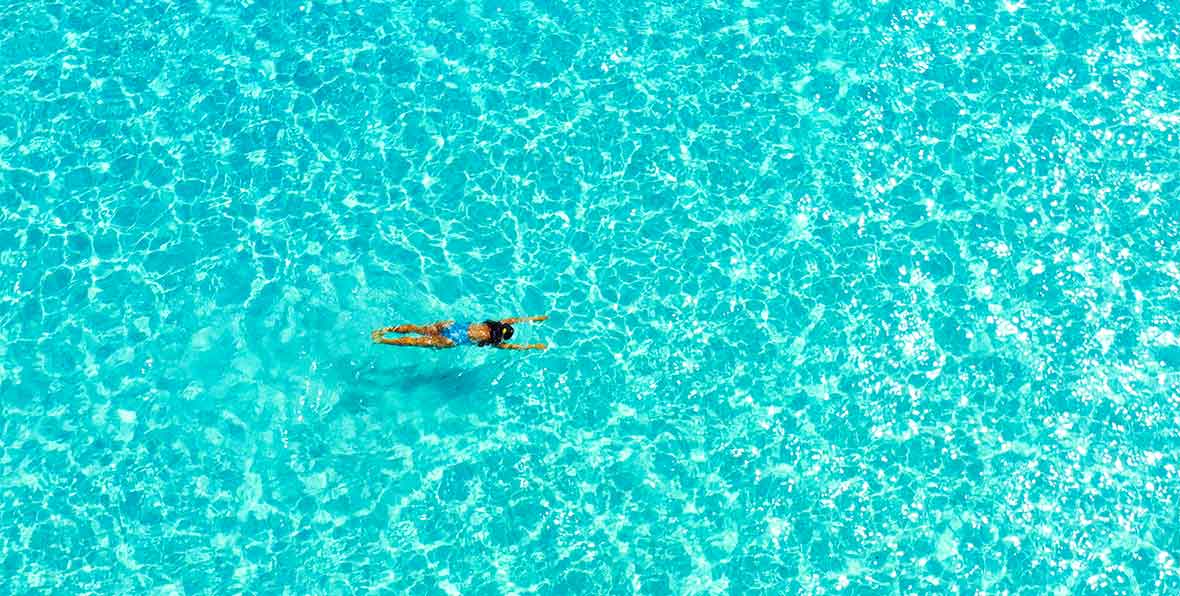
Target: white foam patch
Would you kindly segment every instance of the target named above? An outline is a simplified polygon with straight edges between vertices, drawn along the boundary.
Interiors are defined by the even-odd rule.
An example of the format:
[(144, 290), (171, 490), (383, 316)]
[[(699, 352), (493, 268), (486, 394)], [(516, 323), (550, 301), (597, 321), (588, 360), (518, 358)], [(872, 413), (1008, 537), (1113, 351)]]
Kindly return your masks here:
[(1103, 355), (1110, 351), (1110, 349), (1113, 343), (1115, 335), (1114, 331), (1110, 329), (1100, 329), (1095, 335), (1095, 339), (1101, 347)]
[(1128, 26), (1131, 31), (1132, 37), (1136, 42), (1141, 45), (1153, 41), (1160, 39), (1161, 35), (1154, 32), (1150, 29), (1147, 22), (1142, 20), (1136, 23), (1129, 23)]

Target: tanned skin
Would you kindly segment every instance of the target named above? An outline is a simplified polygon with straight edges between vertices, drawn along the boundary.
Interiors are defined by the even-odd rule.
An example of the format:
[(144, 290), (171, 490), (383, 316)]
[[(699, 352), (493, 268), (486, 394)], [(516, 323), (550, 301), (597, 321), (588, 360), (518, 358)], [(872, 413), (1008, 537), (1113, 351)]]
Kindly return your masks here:
[[(445, 320), (422, 326), (408, 324), (382, 328), (372, 331), (371, 338), (376, 343), (390, 345), (434, 348), (438, 349), (455, 347), (454, 343), (442, 335), (442, 330), (454, 323), (454, 320)], [(468, 327), (467, 332), (472, 341), (476, 343), (490, 339), (490, 331), (485, 323), (473, 323)], [(541, 343), (531, 344), (520, 344), (501, 343), (490, 345), (499, 349), (520, 350), (546, 350), (546, 345)], [(513, 324), (523, 322), (539, 322), (547, 320), (548, 316), (530, 316), (528, 317), (516, 317), (499, 320), (505, 324)], [(401, 337), (393, 338), (385, 337), (387, 333), (410, 334), (417, 334), (417, 337)]]

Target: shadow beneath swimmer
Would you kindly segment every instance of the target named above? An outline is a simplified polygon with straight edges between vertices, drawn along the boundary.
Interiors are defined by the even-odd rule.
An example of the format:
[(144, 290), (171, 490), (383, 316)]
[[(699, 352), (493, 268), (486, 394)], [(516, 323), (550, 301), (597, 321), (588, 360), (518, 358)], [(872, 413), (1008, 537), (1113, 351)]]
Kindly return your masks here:
[(412, 402), (424, 406), (443, 406), (461, 401), (468, 402), (481, 393), (480, 389), (487, 384), (491, 372), (482, 366), (473, 368), (453, 367), (431, 369), (418, 365), (406, 365), (391, 367), (371, 364), (357, 370), (349, 389), (342, 395), (341, 406), (356, 411), (379, 407), (382, 400), (392, 399), (399, 402), (405, 398), (413, 398)]

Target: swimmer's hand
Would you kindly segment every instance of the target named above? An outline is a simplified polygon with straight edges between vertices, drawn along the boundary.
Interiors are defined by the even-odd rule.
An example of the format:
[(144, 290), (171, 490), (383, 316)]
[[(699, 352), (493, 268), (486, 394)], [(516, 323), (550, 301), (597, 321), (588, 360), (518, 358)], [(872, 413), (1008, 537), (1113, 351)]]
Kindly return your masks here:
[(547, 348), (545, 344), (540, 343), (524, 345), (516, 344), (501, 343), (499, 344), (492, 344), (501, 349), (518, 350), (527, 350), (531, 349), (540, 350), (546, 350)]

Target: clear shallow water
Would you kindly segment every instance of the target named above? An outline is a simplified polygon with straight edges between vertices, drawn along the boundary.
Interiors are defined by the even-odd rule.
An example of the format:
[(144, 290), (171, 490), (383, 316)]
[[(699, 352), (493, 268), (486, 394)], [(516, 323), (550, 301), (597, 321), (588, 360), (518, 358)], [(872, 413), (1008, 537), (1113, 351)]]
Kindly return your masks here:
[[(1166, 3), (1078, 3), (1051, 9), (1007, 3), (857, 5), (529, 3), (100, 5), (9, 3), (0, 12), (0, 590), (15, 593), (620, 593), (1177, 593), (1180, 344), (1178, 20)], [(370, 345), (369, 329), (404, 322), (544, 313), (554, 318), (524, 336), (552, 344), (548, 353), (401, 350)]]

